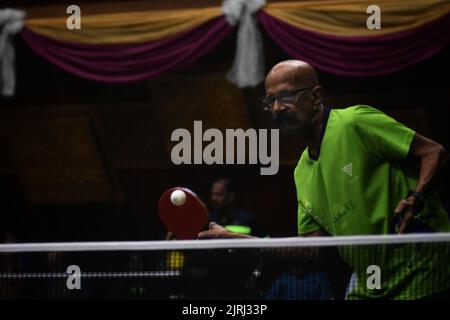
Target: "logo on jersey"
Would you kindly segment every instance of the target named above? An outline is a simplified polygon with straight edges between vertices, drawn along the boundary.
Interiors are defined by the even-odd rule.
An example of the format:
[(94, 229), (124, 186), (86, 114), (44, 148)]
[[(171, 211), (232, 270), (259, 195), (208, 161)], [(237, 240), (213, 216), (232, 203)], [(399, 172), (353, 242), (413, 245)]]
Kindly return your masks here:
[(341, 169), (350, 176), (352, 176), (352, 163), (350, 163), (346, 165)]
[(333, 221), (335, 224), (337, 223), (344, 217), (352, 211), (356, 209), (356, 206), (351, 199), (348, 202), (343, 205), (337, 204), (334, 205), (335, 215)]

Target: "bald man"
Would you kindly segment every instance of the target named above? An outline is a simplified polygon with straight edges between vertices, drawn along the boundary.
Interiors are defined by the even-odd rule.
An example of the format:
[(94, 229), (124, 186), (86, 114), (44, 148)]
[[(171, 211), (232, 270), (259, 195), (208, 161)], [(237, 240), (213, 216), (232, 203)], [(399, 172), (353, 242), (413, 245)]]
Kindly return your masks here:
[[(448, 160), (448, 154), (441, 145), (417, 133), (372, 107), (361, 105), (331, 110), (323, 105), (323, 90), (319, 83), (314, 69), (307, 63), (295, 60), (278, 63), (268, 74), (265, 82), (266, 96), (263, 102), (264, 109), (272, 113), (273, 119), (286, 134), (303, 136), (308, 145), (302, 154), (294, 173), (298, 202), (298, 235), (303, 236), (315, 236), (330, 235), (334, 236), (422, 232), (450, 232), (450, 224), (448, 216), (432, 188), (433, 183)], [(357, 247), (340, 248), (340, 254), (355, 271), (349, 298), (358, 299), (382, 298), (393, 299), (449, 298), (449, 245), (415, 245)], [(199, 238), (245, 238), (232, 233), (213, 223), (209, 230), (199, 234)], [(381, 268), (381, 289), (369, 289), (366, 284), (367, 269), (372, 264)], [(418, 164), (420, 168), (415, 172), (409, 169), (409, 164)]]

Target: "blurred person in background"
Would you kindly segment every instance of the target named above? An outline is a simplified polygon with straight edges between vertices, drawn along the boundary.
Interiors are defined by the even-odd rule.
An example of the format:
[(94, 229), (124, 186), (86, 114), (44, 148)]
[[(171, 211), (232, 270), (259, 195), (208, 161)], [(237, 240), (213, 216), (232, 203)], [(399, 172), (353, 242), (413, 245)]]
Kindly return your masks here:
[(209, 222), (215, 222), (225, 227), (229, 231), (242, 234), (258, 236), (261, 237), (263, 234), (255, 216), (255, 215), (239, 207), (236, 203), (236, 190), (233, 181), (227, 178), (222, 178), (213, 182), (211, 189), (211, 210), (209, 214)]

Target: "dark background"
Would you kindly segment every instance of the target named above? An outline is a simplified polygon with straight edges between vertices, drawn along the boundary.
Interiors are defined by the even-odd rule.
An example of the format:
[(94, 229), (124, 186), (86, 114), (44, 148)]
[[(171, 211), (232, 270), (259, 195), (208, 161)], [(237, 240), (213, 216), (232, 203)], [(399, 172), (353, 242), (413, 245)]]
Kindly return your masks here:
[[(17, 90), (14, 98), (0, 98), (0, 240), (11, 234), (16, 242), (112, 240), (154, 240), (163, 238), (165, 231), (158, 217), (157, 202), (163, 191), (174, 186), (187, 186), (207, 200), (211, 182), (218, 177), (230, 177), (236, 181), (239, 206), (255, 213), (264, 228), (272, 237), (296, 235), (296, 201), (293, 170), (304, 147), (302, 141), (281, 136), (280, 169), (276, 176), (260, 176), (258, 166), (173, 166), (170, 160), (170, 133), (177, 128), (192, 128), (194, 120), (203, 120), (203, 128), (270, 128), (270, 122), (259, 106), (259, 98), (264, 95), (263, 87), (239, 90), (227, 82), (225, 75), (234, 57), (236, 37), (234, 33), (193, 65), (176, 73), (142, 82), (127, 84), (108, 84), (93, 82), (68, 74), (38, 57), (17, 37), (16, 52)], [(344, 77), (318, 71), (320, 81), (325, 91), (327, 105), (338, 108), (359, 104), (367, 104), (382, 110), (421, 133), (449, 147), (449, 126), (446, 110), (450, 96), (448, 79), (439, 76), (450, 74), (450, 46), (432, 58), (400, 72), (388, 76), (364, 78)], [(277, 62), (288, 58), (263, 31), (267, 70)], [(188, 6), (205, 5), (204, 1), (170, 1), (172, 6)], [(51, 1), (32, 1), (35, 8)], [(15, 1), (16, 6), (29, 5), (27, 1)], [(154, 1), (155, 8), (168, 2)]]

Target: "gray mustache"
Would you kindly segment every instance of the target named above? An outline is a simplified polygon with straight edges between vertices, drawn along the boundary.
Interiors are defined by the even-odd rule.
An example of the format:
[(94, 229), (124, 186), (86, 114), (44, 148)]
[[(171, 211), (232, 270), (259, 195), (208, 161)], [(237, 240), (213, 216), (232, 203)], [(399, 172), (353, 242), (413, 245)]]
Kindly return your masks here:
[(280, 125), (289, 120), (293, 119), (295, 116), (295, 114), (286, 110), (284, 111), (282, 111), (275, 115), (274, 114), (273, 120), (276, 124)]

